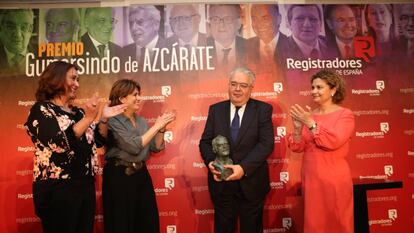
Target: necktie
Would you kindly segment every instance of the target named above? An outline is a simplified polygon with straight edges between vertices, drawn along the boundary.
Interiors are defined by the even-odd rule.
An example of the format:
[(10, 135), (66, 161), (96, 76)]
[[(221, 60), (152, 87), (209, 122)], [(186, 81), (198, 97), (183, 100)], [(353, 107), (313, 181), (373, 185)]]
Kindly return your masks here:
[(310, 57), (313, 59), (318, 59), (319, 57), (319, 51), (315, 48), (313, 49), (312, 50), (310, 54)]
[(233, 142), (236, 142), (238, 134), (240, 127), (240, 119), (238, 113), (238, 112), (241, 107), (237, 106), (236, 105), (236, 110), (232, 121), (231, 124), (231, 135)]
[(139, 61), (143, 62), (145, 55), (145, 51), (146, 47), (136, 47), (136, 60)]
[(25, 57), (21, 54), (15, 54), (12, 58), (10, 62), (10, 66), (13, 72), (17, 72), (19, 73), (24, 72), (25, 66)]
[(265, 56), (265, 60), (268, 62), (272, 60), (272, 53), (271, 48), (269, 44), (267, 44), (264, 46)]
[(226, 48), (228, 49), (222, 49), (223, 53), (223, 61), (222, 59), (223, 66), (226, 66), (228, 63), (228, 58), (231, 48)]
[(24, 56), (20, 54), (15, 54), (11, 60), (11, 65), (17, 66), (21, 64), (24, 60)]
[(105, 56), (105, 50), (106, 46), (102, 44), (100, 45), (98, 45), (99, 55), (101, 58)]
[(344, 49), (345, 47), (345, 57), (346, 59), (351, 58), (351, 47), (349, 45), (345, 45)]

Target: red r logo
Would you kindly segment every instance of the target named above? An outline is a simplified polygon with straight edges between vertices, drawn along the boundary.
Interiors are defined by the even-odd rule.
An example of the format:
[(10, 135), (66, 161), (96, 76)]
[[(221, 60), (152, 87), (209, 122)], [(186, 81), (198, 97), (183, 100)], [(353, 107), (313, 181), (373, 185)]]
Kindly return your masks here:
[(355, 53), (355, 57), (361, 58), (366, 62), (370, 62), (370, 58), (374, 57), (376, 53), (374, 40), (373, 37), (369, 36), (356, 36), (353, 41), (354, 45)]

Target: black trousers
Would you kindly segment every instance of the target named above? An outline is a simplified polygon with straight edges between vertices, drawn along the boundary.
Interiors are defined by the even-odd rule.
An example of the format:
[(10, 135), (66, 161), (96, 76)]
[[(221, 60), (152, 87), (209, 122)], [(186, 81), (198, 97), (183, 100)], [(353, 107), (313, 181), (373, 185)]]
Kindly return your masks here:
[(37, 181), (33, 183), (33, 196), (36, 215), (41, 219), (43, 230), (44, 233), (92, 233), (94, 222), (96, 201), (95, 196), (95, 186), (93, 177), (86, 177), (81, 179), (53, 180)]
[(104, 230), (105, 233), (159, 233), (159, 217), (155, 194), (151, 178), (145, 165), (142, 169), (129, 176), (125, 174), (125, 166), (115, 166), (114, 161), (110, 161), (105, 164), (103, 175), (103, 183), (102, 192), (103, 198)]
[(235, 233), (237, 228), (237, 221), (239, 217), (240, 229), (240, 233), (263, 233), (263, 213), (264, 199), (253, 200), (249, 200), (245, 198), (242, 192), (238, 181), (228, 183), (222, 193), (212, 195), (211, 194), (215, 210), (214, 217), (214, 233)]

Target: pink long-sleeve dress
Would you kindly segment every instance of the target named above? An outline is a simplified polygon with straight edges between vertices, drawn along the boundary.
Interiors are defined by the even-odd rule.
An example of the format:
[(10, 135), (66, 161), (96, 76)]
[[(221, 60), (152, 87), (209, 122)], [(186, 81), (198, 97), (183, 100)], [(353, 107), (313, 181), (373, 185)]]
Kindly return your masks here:
[(313, 134), (307, 127), (303, 127), (302, 134), (302, 138), (300, 142), (294, 142), (293, 135), (289, 136), (288, 141), (290, 149), (295, 152), (304, 152), (302, 168), (302, 190), (304, 197), (304, 233), (353, 233), (353, 185), (350, 170), (347, 162), (345, 158), (349, 150), (349, 142), (354, 130), (354, 116), (351, 110), (344, 108), (338, 110), (324, 115), (312, 115), (318, 126)]

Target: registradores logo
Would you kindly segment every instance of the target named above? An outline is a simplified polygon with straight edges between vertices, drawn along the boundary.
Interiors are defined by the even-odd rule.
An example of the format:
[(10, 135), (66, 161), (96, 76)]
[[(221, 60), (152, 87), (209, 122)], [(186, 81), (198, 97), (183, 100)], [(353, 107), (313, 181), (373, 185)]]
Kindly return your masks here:
[(172, 191), (175, 186), (175, 182), (174, 178), (165, 178), (164, 181), (164, 187), (160, 188), (155, 188), (154, 190), (157, 196), (163, 196), (168, 195), (169, 191)]
[(173, 139), (173, 132), (171, 131), (166, 131), (164, 134), (164, 141), (168, 143), (172, 143)]
[(175, 182), (174, 178), (165, 178), (164, 182), (165, 184), (165, 188), (170, 189), (168, 190), (172, 190), (175, 186)]
[(380, 125), (380, 130), (385, 133), (388, 133), (390, 129), (389, 127), (389, 123), (387, 122), (381, 122)]
[(161, 86), (161, 95), (143, 96), (141, 96), (141, 100), (145, 101), (149, 101), (150, 100), (154, 102), (165, 102), (166, 98), (167, 98), (172, 94), (172, 90), (171, 86), (167, 85), (165, 86)]
[(280, 82), (276, 82), (273, 84), (273, 88), (276, 93), (280, 94), (283, 90), (283, 84)]
[(271, 228), (265, 229), (264, 228), (263, 233), (272, 233), (281, 232), (285, 232), (289, 231), (292, 227), (292, 219), (288, 217), (284, 218), (282, 218), (282, 227), (278, 228)]
[(374, 57), (376, 54), (375, 44), (374, 39), (372, 36), (355, 36), (353, 41), (354, 45), (354, 49), (355, 55), (356, 57), (361, 58), (366, 62), (370, 62), (370, 58)]
[(285, 183), (286, 184), (289, 180), (289, 172), (280, 172), (280, 177), (279, 177), (281, 182)]
[(289, 172), (285, 171), (283, 171), (279, 173), (279, 182), (272, 182), (270, 183), (271, 189), (280, 189), (284, 188), (285, 184), (287, 184), (289, 180)]
[(392, 176), (394, 172), (393, 170), (393, 166), (391, 165), (385, 165), (384, 168), (384, 174), (388, 176), (388, 177)]
[(374, 96), (378, 96), (380, 95), (383, 90), (384, 92), (385, 86), (385, 82), (382, 80), (377, 80), (375, 84), (375, 88), (377, 89), (352, 89), (351, 93), (354, 95), (365, 95)]
[(363, 176), (359, 176), (359, 179), (371, 179), (388, 180), (394, 173), (393, 166), (391, 165), (385, 165), (384, 168), (384, 174), (370, 175)]
[(385, 88), (385, 82), (382, 80), (377, 80), (376, 83), (376, 88), (381, 91), (383, 91)]
[(166, 232), (169, 233), (177, 233), (177, 229), (176, 225), (167, 225), (166, 228)]
[(373, 225), (387, 226), (391, 226), (393, 222), (395, 222), (397, 220), (398, 216), (397, 209), (388, 209), (388, 219), (381, 219), (369, 220), (369, 224), (370, 226)]
[(172, 91), (171, 86), (162, 86), (161, 89), (161, 94), (166, 97), (170, 96), (172, 93)]
[(286, 127), (277, 127), (277, 136), (282, 138), (286, 136)]
[(390, 130), (390, 126), (388, 122), (380, 122), (380, 123), (379, 127), (380, 131), (372, 131), (358, 132), (358, 130), (355, 134), (356, 137), (360, 137), (363, 138), (367, 137), (380, 138), (384, 138), (385, 134), (387, 134)]
[(274, 143), (281, 143), (282, 139), (286, 136), (286, 127), (282, 126), (280, 126), (276, 128), (276, 132), (274, 136)]
[(274, 82), (273, 85), (273, 91), (256, 92), (252, 92), (251, 95), (253, 97), (258, 97), (273, 98), (277, 98), (277, 96), (283, 92), (283, 83), (279, 82)]
[(282, 224), (283, 228), (286, 228), (284, 229), (289, 230), (292, 226), (292, 219), (290, 218), (283, 218), (282, 220)]

